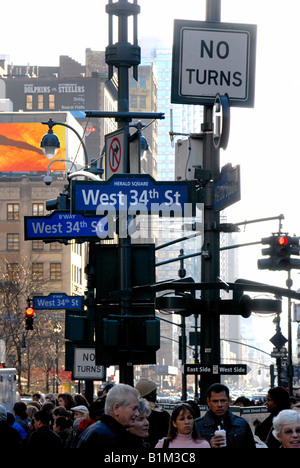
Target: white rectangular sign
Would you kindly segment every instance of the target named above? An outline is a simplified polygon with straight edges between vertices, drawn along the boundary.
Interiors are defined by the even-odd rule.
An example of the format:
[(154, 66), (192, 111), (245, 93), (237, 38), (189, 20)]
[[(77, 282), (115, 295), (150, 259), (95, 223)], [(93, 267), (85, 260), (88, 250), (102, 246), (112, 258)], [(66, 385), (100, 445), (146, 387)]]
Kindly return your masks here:
[(171, 102), (206, 104), (213, 103), (216, 94), (228, 95), (230, 104), (249, 107), (254, 105), (254, 80), (256, 37), (256, 26), (250, 25), (239, 25), (224, 23), (215, 23), (175, 20), (173, 54), (172, 87)]
[(85, 348), (75, 348), (74, 353), (74, 363), (73, 378), (80, 380), (105, 380), (105, 366), (96, 365), (95, 349)]

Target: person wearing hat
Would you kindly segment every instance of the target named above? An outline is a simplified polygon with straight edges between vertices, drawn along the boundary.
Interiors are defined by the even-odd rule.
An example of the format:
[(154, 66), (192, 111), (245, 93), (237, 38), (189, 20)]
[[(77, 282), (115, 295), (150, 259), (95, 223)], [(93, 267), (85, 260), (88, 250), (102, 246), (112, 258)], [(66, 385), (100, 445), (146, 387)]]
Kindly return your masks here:
[(79, 418), (84, 418), (86, 414), (89, 410), (88, 409), (85, 405), (79, 405), (72, 408), (71, 409), (71, 410), (74, 414), (74, 420), (78, 419)]
[(5, 450), (22, 448), (21, 445), (22, 441), (21, 437), (16, 429), (12, 428), (8, 421), (7, 412), (4, 406), (0, 404), (0, 439), (1, 445)]
[(149, 444), (150, 448), (154, 448), (157, 442), (161, 439), (167, 435), (168, 431), (170, 416), (168, 412), (159, 406), (158, 406), (156, 402), (157, 396), (157, 386), (155, 382), (147, 378), (141, 378), (134, 387), (139, 391), (141, 398), (145, 398), (149, 403), (149, 405), (152, 411), (148, 418), (149, 424), (149, 436), (145, 438), (145, 442)]

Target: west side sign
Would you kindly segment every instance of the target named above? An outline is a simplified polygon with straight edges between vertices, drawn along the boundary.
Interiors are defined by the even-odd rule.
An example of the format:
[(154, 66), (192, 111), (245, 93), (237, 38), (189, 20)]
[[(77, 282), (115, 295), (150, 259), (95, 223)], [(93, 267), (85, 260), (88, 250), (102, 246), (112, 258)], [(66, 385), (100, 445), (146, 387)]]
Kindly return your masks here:
[(201, 374), (226, 375), (247, 375), (249, 370), (247, 365), (243, 364), (228, 364), (212, 365), (190, 364), (184, 364), (184, 374), (190, 374), (194, 375)]
[(217, 94), (223, 95), (227, 94), (230, 102), (230, 106), (249, 107), (254, 107), (255, 66), (257, 25), (175, 20), (174, 27), (171, 103), (189, 104), (212, 105)]

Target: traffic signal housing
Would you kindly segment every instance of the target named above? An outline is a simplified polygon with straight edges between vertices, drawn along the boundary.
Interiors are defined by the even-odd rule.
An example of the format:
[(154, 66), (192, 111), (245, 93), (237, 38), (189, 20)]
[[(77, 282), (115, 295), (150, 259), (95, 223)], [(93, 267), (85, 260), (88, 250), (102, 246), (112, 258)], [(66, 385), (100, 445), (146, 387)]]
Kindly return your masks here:
[(274, 271), (288, 271), (292, 269), (300, 269), (300, 259), (291, 258), (292, 255), (300, 255), (299, 237), (294, 237), (286, 235), (279, 234), (277, 235), (273, 235), (267, 238), (263, 238), (260, 242), (264, 245), (269, 245), (269, 247), (261, 250), (263, 255), (268, 255), (268, 258), (258, 260), (258, 269), (266, 269)]
[(46, 203), (46, 210), (51, 211), (55, 210), (60, 211), (70, 211), (70, 202), (69, 185), (65, 185), (65, 191), (60, 193), (58, 197), (55, 199), (47, 200)]
[(33, 330), (34, 311), (35, 310), (31, 307), (27, 307), (25, 313), (25, 329), (28, 330)]

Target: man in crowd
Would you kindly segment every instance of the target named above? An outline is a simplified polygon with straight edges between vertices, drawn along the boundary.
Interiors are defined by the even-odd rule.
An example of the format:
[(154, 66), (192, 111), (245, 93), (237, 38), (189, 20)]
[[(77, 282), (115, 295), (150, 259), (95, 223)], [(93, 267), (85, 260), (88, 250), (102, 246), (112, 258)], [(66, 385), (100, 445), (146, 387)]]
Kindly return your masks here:
[(139, 406), (139, 395), (138, 391), (129, 385), (125, 384), (119, 384), (110, 389), (107, 395), (105, 405), (105, 413), (101, 418), (101, 420), (93, 424), (86, 429), (81, 436), (77, 447), (86, 449), (91, 448), (100, 451), (118, 451), (134, 449), (132, 446), (133, 440), (127, 429), (134, 425), (135, 420), (139, 414), (138, 410)]
[[(209, 409), (203, 417), (196, 419), (196, 426), (200, 435), (209, 442), (212, 448), (220, 448), (224, 447), (224, 442), (228, 448), (256, 448), (252, 431), (247, 421), (243, 418), (235, 415), (229, 411), (229, 405), (230, 401), (229, 394), (229, 390), (224, 384), (214, 384), (208, 389), (207, 401)], [(225, 442), (222, 435), (215, 435), (215, 432), (219, 429), (226, 430), (226, 438)]]

